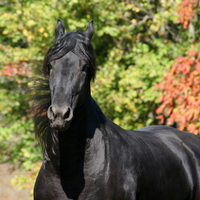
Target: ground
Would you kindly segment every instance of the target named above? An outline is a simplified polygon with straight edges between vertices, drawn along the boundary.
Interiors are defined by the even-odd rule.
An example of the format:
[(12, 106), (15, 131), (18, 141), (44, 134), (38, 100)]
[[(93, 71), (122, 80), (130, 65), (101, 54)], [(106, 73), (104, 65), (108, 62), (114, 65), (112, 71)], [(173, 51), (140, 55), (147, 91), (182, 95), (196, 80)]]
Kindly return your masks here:
[(0, 164), (0, 200), (30, 200), (30, 194), (31, 188), (19, 191), (18, 187), (16, 186), (12, 186), (10, 182), (10, 180), (16, 175), (20, 175), (18, 174), (23, 173), (19, 170), (15, 171), (14, 172), (10, 174), (9, 170), (7, 170), (11, 167), (7, 164)]

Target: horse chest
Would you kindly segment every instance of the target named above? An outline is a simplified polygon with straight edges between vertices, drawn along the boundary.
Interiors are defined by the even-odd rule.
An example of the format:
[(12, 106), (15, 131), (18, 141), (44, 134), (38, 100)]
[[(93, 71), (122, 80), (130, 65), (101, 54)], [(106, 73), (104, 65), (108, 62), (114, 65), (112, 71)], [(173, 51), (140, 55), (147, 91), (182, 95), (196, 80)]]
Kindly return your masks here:
[(104, 200), (108, 198), (107, 191), (106, 182), (105, 184), (104, 176), (100, 175), (96, 176), (98, 177), (93, 177), (87, 178), (86, 176), (85, 185), (85, 186), (83, 190), (79, 196), (78, 200), (94, 200), (92, 199), (99, 200)]

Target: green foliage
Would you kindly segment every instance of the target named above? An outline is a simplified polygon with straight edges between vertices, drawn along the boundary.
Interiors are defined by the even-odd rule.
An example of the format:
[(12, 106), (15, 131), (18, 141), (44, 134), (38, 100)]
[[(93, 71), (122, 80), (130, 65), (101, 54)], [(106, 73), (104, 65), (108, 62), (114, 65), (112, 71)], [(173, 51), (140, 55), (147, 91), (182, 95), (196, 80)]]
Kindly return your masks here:
[[(46, 0), (40, 1), (26, 0), (7, 0), (0, 3), (0, 57), (1, 61), (0, 66), (0, 120), (0, 144), (1, 162), (8, 162), (17, 163), (26, 171), (32, 171), (42, 158), (39, 147), (36, 144), (34, 136), (33, 122), (29, 112), (31, 106), (28, 102), (29, 94), (27, 88), (30, 83), (26, 81), (42, 63), (44, 56), (54, 39), (54, 30), (56, 23), (56, 19), (59, 18), (63, 21), (66, 27), (66, 31), (73, 31), (79, 29), (84, 31), (88, 22), (93, 18), (95, 22), (95, 34), (92, 41), (96, 54), (98, 70), (96, 80), (92, 86), (92, 92), (93, 96), (108, 117), (121, 126), (128, 129), (136, 129), (148, 125), (159, 123), (156, 118), (155, 111), (159, 104), (159, 98), (162, 92), (154, 90), (154, 84), (162, 80), (172, 65), (174, 59), (187, 50), (188, 46), (189, 31), (183, 29), (178, 20), (178, 15), (175, 14), (180, 6), (181, 0), (166, 1), (149, 1), (143, 0), (129, 1), (122, 1), (102, 0), (98, 1), (72, 0)], [(20, 183), (20, 178), (15, 184)]]

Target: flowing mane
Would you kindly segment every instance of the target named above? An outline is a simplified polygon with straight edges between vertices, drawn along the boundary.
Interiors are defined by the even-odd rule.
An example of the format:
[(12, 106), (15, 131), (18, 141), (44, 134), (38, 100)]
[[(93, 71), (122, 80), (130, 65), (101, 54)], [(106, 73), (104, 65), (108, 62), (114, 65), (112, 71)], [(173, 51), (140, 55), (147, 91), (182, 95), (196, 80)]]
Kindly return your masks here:
[(89, 39), (80, 31), (76, 31), (74, 32), (70, 32), (66, 33), (61, 37), (55, 41), (52, 47), (50, 47), (45, 57), (43, 65), (43, 72), (44, 76), (35, 81), (34, 91), (35, 89), (35, 95), (33, 98), (34, 102), (33, 114), (34, 112), (35, 130), (35, 135), (44, 152), (45, 145), (47, 132), (50, 131), (49, 120), (47, 116), (47, 111), (51, 103), (51, 97), (49, 89), (49, 63), (53, 61), (62, 57), (71, 51), (81, 59), (85, 61), (89, 67), (89, 79), (94, 81), (96, 72), (96, 65), (95, 60), (94, 51)]
[(33, 90), (34, 96), (30, 99), (34, 101), (32, 112), (34, 116), (34, 125), (36, 140), (37, 138), (38, 142), (41, 146), (43, 153), (44, 151), (47, 133), (50, 129), (48, 116), (47, 118), (47, 112), (48, 108), (51, 104), (51, 97), (49, 89), (49, 82), (47, 77), (42, 77), (40, 78), (35, 80), (34, 83), (35, 84), (32, 90)]

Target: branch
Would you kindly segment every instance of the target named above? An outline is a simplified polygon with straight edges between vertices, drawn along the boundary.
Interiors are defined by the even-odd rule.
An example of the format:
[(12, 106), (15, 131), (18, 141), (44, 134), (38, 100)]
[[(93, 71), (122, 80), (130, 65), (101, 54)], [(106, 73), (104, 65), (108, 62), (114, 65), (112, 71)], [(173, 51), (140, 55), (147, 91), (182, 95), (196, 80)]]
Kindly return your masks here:
[(136, 23), (134, 23), (129, 27), (133, 28), (130, 30), (132, 31), (134, 27), (141, 24), (146, 23), (147, 20), (149, 19), (153, 19), (153, 16), (150, 16), (146, 15), (142, 20)]

